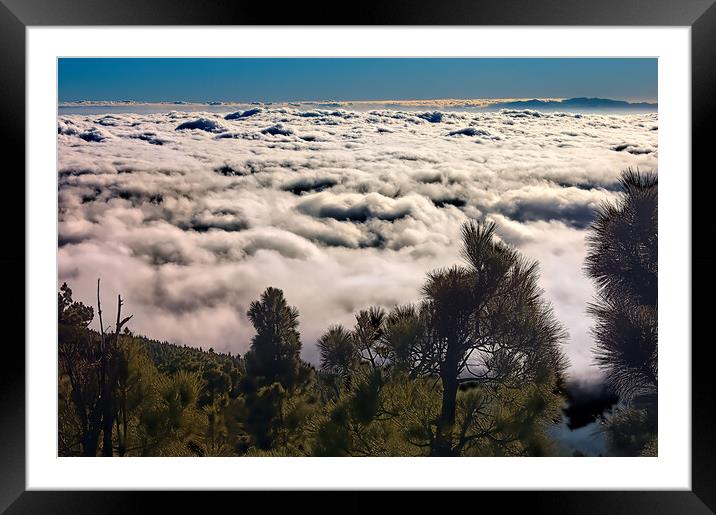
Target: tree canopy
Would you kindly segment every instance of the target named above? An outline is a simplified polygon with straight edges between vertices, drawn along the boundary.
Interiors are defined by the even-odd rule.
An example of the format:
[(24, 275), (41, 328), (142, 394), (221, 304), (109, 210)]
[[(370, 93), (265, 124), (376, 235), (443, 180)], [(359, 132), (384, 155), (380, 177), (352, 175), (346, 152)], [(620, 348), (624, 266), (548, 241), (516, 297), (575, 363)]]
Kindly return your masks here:
[[(604, 203), (598, 211), (587, 238), (588, 252), (585, 262), (586, 274), (595, 281), (597, 289), (596, 297), (587, 310), (595, 321), (593, 332), (596, 341), (595, 356), (597, 364), (604, 370), (608, 385), (621, 396), (622, 402), (618, 412), (610, 419), (607, 430), (611, 442), (628, 454), (633, 454), (635, 448), (646, 449), (651, 454), (655, 447), (657, 412), (658, 363), (658, 181), (656, 173), (631, 170), (624, 171), (620, 178), (621, 196), (616, 202)], [(632, 443), (636, 433), (641, 433), (639, 446)]]

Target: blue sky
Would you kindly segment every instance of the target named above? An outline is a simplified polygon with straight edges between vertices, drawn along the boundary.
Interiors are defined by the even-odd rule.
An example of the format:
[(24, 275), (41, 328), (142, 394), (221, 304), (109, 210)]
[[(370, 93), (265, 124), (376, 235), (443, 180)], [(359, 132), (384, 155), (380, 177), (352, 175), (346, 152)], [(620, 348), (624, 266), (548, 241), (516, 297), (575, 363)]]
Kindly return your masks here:
[(598, 97), (628, 100), (657, 100), (657, 59), (615, 58), (564, 59), (560, 58), (433, 58), (193, 58), (61, 58), (58, 64), (58, 92), (60, 102), (85, 100), (182, 101), (237, 101), (364, 100), (466, 98)]

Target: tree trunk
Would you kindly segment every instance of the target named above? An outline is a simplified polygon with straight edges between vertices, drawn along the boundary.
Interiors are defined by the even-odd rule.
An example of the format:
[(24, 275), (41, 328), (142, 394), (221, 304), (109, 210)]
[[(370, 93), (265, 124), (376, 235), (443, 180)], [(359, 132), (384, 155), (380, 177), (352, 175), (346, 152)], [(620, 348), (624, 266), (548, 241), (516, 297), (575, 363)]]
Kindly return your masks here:
[(99, 430), (89, 430), (84, 436), (82, 440), (83, 456), (88, 457), (96, 457), (99, 438)]
[(436, 435), (431, 447), (431, 456), (453, 456), (454, 452), (452, 434), (455, 422), (456, 403), (456, 399), (458, 388), (458, 381), (454, 374), (441, 377), (443, 388), (441, 412), (437, 422), (437, 428)]
[(88, 416), (88, 429), (83, 438), (83, 456), (96, 457), (102, 425), (102, 413), (101, 396), (90, 409), (91, 409)]
[(100, 351), (101, 355), (100, 370), (100, 394), (102, 425), (103, 441), (102, 456), (108, 457), (112, 457), (112, 426), (113, 422), (112, 417), (111, 387), (109, 376), (109, 365), (110, 353), (105, 338), (102, 317), (100, 290), (100, 280), (98, 277), (97, 286), (97, 292), (98, 314), (100, 326)]
[(117, 381), (117, 377), (115, 369), (115, 356), (112, 354), (119, 349), (119, 339), (122, 328), (134, 315), (121, 319), (121, 310), (123, 303), (120, 295), (118, 295), (117, 304), (117, 316), (113, 344), (110, 344), (103, 356), (105, 365), (103, 400), (104, 411), (103, 412), (103, 450), (102, 455), (108, 457), (113, 456), (112, 441), (112, 433), (115, 416), (115, 390)]
[(106, 378), (102, 396), (103, 398), (103, 440), (102, 457), (109, 457), (113, 456), (112, 443), (112, 434), (114, 418), (114, 412), (112, 391), (112, 386), (109, 380), (109, 373), (104, 377)]
[(455, 456), (452, 435), (455, 422), (456, 408), (456, 400), (458, 389), (458, 365), (464, 351), (459, 347), (457, 335), (452, 334), (447, 337), (447, 349), (444, 362), (440, 366), (440, 376), (443, 388), (442, 397), (441, 413), (437, 421), (436, 435), (431, 445), (431, 456)]
[[(119, 413), (116, 421), (117, 425), (118, 443), (118, 455), (123, 456), (125, 455), (128, 444), (127, 432), (128, 428), (126, 401), (126, 387), (123, 387), (121, 391), (121, 396), (119, 404)], [(120, 429), (120, 417), (121, 419), (121, 432)]]

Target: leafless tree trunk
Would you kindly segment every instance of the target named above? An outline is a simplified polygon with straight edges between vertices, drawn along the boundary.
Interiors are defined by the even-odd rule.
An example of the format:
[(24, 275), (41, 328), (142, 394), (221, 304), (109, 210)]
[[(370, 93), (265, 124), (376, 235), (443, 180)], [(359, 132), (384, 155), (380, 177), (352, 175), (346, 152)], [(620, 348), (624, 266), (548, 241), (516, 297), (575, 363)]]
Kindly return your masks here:
[[(123, 302), (119, 294), (118, 299), (117, 316), (115, 329), (114, 340), (108, 345), (105, 339), (103, 329), (101, 334), (103, 348), (102, 351), (102, 421), (103, 439), (102, 456), (109, 457), (113, 456), (112, 439), (112, 435), (115, 411), (114, 392), (116, 384), (116, 372), (113, 368), (113, 357), (119, 347), (119, 338), (122, 328), (132, 317), (132, 315), (123, 319), (121, 317), (121, 310)], [(99, 297), (99, 279), (98, 282), (98, 308), (100, 315), (100, 324), (102, 324), (101, 319), (101, 313)]]

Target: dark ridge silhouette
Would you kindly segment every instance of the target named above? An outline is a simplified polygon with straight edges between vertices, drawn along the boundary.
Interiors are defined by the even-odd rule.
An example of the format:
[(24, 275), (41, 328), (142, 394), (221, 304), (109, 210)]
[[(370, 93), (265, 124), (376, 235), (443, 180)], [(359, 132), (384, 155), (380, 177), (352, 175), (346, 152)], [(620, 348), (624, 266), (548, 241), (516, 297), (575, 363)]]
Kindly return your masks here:
[(535, 99), (496, 103), (489, 106), (485, 109), (491, 110), (508, 109), (531, 109), (547, 111), (580, 110), (598, 110), (641, 111), (657, 111), (658, 107), (657, 103), (640, 102), (634, 103), (618, 100), (599, 98), (595, 98), (577, 97), (563, 100), (543, 100)]

